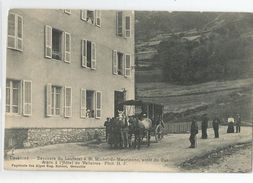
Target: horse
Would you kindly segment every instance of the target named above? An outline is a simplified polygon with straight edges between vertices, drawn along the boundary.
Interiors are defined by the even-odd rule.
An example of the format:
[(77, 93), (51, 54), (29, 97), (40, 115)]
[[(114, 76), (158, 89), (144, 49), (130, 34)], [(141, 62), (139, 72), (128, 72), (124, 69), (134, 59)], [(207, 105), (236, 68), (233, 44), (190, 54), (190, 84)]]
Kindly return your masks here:
[(152, 122), (149, 118), (145, 117), (141, 117), (140, 119), (136, 116), (132, 116), (130, 117), (129, 118), (129, 142), (131, 143), (132, 136), (134, 133), (135, 138), (134, 143), (134, 148), (136, 148), (136, 144), (138, 145), (138, 149), (140, 149), (140, 146), (142, 141), (145, 136), (147, 140), (147, 145), (149, 148), (150, 144), (150, 131), (152, 127)]

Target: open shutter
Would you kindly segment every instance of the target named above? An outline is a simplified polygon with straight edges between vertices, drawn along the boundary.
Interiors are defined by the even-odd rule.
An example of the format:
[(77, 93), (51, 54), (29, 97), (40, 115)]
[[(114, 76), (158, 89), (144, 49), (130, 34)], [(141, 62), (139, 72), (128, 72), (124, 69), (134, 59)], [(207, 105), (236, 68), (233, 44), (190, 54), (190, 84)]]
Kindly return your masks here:
[(17, 40), (17, 44), (16, 42), (17, 49), (22, 51), (23, 49), (23, 18), (21, 16), (17, 15), (16, 17), (17, 19), (16, 26), (17, 24), (16, 28), (17, 26), (16, 32), (17, 30), (16, 34)]
[(101, 25), (101, 11), (100, 10), (96, 10), (95, 13), (96, 21), (96, 25), (100, 27)]
[(15, 29), (16, 25), (15, 18), (15, 14), (11, 14), (11, 12), (8, 16), (8, 48), (16, 48), (16, 33)]
[(95, 115), (96, 113), (96, 118), (101, 118), (101, 116), (102, 110), (101, 112), (102, 108), (102, 93), (100, 91), (96, 91), (96, 111)]
[(92, 45), (91, 51), (92, 49), (91, 58), (91, 69), (96, 69), (96, 45), (93, 41), (92, 43), (91, 47)]
[(87, 40), (82, 40), (81, 45), (81, 50), (82, 52), (81, 57), (81, 66), (83, 67), (87, 67)]
[(131, 33), (131, 21), (130, 16), (126, 16), (125, 19), (125, 36), (126, 38), (130, 37)]
[(26, 116), (31, 116), (32, 114), (32, 81), (24, 80), (23, 81), (23, 88), (22, 86), (23, 92), (23, 115)]
[(115, 73), (115, 76), (118, 72), (118, 62), (117, 57), (118, 59), (117, 55), (117, 51), (115, 50), (113, 50), (112, 55), (112, 71), (114, 75)]
[(72, 115), (72, 91), (71, 87), (65, 87), (65, 90), (64, 95), (65, 93), (64, 102), (64, 113), (65, 117), (71, 117)]
[(46, 89), (46, 116), (52, 116), (52, 86), (49, 82), (49, 84), (47, 84)]
[(45, 57), (48, 58), (52, 58), (52, 27), (48, 25), (46, 25), (45, 28)]
[(80, 105), (81, 103), (80, 110), (81, 118), (85, 118), (86, 116), (86, 90), (85, 89), (81, 89), (81, 98)]
[(81, 20), (87, 21), (87, 10), (81, 10)]
[(64, 42), (65, 40), (64, 44), (65, 42), (64, 46), (65, 50), (64, 48), (64, 60), (65, 62), (70, 63), (71, 61), (71, 34), (66, 32), (64, 32)]
[(122, 11), (118, 11), (116, 14), (116, 35), (121, 36), (123, 35), (123, 25), (122, 27), (123, 23), (123, 12)]
[(130, 77), (131, 75), (131, 55), (127, 54), (125, 56), (125, 62), (124, 67), (125, 65), (124, 70), (125, 68), (124, 74), (126, 77)]

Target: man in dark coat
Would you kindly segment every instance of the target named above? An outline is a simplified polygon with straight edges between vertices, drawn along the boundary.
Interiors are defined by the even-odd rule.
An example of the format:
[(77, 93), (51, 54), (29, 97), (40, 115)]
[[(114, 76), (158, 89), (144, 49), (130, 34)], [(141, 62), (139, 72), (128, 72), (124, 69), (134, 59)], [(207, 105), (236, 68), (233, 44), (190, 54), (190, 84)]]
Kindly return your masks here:
[(204, 114), (202, 117), (201, 130), (202, 128), (202, 139), (207, 139), (207, 133), (208, 123), (208, 119), (207, 114)]
[(236, 119), (236, 133), (240, 133), (240, 131), (241, 127), (240, 129), (241, 123), (241, 118), (239, 114), (237, 114)]
[(215, 138), (219, 138), (219, 127), (220, 121), (218, 117), (215, 117), (213, 120), (212, 124), (215, 136)]
[(191, 144), (189, 148), (195, 148), (197, 143), (196, 140), (196, 136), (198, 133), (198, 127), (195, 117), (192, 119), (190, 134), (190, 138), (189, 139)]
[(104, 125), (106, 129), (106, 141), (108, 142), (109, 135), (111, 126), (111, 119), (109, 118), (108, 117), (104, 123)]

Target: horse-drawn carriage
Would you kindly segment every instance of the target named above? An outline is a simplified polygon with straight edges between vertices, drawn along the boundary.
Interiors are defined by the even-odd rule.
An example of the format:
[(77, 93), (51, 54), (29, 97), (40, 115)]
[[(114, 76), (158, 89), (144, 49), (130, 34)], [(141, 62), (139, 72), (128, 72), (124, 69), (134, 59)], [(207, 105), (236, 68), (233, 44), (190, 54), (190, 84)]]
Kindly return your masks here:
[(140, 148), (140, 145), (144, 138), (146, 139), (146, 143), (149, 147), (150, 141), (151, 136), (154, 136), (156, 142), (160, 141), (163, 137), (163, 130), (164, 126), (163, 119), (163, 106), (159, 104), (150, 103), (137, 100), (129, 100), (119, 104), (117, 104), (124, 108), (124, 112), (119, 112), (119, 114), (111, 120), (112, 124), (111, 128), (112, 133), (111, 134), (109, 143), (117, 146), (119, 145), (123, 147), (132, 146), (132, 137), (134, 137), (134, 146), (138, 145), (138, 148)]

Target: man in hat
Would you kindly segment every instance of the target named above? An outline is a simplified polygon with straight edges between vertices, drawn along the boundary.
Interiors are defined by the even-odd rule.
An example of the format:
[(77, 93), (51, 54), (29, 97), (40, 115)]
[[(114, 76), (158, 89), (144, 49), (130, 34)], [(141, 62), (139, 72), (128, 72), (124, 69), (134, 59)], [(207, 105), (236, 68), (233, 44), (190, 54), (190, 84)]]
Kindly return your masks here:
[(213, 120), (212, 124), (215, 136), (215, 138), (219, 138), (219, 129), (220, 119), (217, 117), (216, 116)]
[(207, 113), (206, 115), (205, 113), (202, 117), (201, 130), (202, 128), (202, 139), (207, 139), (208, 136), (207, 135), (208, 121)]
[(236, 133), (240, 133), (241, 119), (240, 114), (237, 114), (236, 119), (236, 125), (235, 123), (236, 127)]
[(110, 133), (111, 121), (109, 117), (107, 117), (105, 123), (104, 121), (104, 125), (106, 129), (106, 140), (108, 143), (109, 133)]
[(197, 122), (195, 117), (193, 117), (192, 120), (190, 134), (189, 140), (191, 144), (189, 148), (195, 148), (197, 143), (196, 138), (197, 133), (198, 135), (198, 127)]

